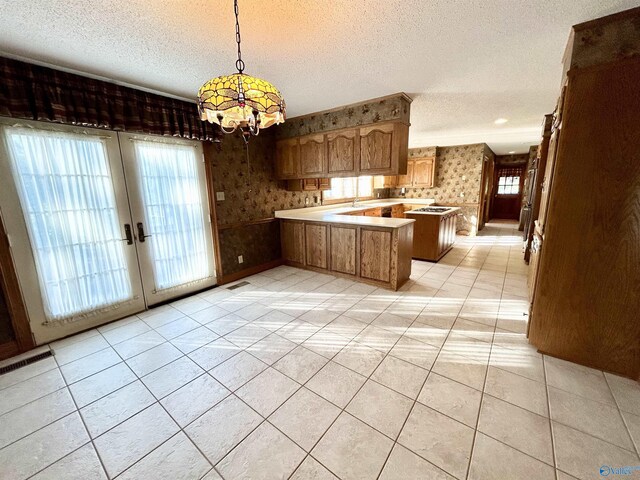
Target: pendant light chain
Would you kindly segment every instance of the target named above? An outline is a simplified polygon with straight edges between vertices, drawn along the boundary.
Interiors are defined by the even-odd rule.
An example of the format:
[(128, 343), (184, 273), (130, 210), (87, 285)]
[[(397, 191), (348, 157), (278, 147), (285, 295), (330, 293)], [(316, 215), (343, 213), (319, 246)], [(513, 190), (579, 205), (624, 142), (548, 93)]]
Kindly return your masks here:
[(242, 74), (244, 70), (245, 66), (241, 56), (241, 39), (239, 23), (239, 13), (238, 0), (234, 0), (235, 25), (236, 27), (236, 40), (238, 48), (237, 47), (238, 58), (236, 62), (236, 67), (239, 73)]

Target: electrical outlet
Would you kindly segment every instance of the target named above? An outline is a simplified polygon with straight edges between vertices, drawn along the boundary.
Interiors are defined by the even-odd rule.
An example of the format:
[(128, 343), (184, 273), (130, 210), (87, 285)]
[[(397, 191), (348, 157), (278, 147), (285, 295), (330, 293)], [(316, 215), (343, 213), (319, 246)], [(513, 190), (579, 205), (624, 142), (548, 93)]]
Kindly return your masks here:
[(238, 258), (238, 263), (241, 264), (244, 262), (243, 255), (239, 255)]
[(225, 199), (225, 193), (223, 192), (216, 192), (216, 200), (219, 201), (224, 201)]

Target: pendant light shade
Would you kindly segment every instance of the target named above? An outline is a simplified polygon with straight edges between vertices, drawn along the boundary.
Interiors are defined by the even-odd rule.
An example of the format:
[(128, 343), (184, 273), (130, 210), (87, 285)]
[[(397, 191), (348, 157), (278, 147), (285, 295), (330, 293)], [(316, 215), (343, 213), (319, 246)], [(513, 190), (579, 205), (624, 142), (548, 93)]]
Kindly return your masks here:
[(202, 120), (220, 125), (223, 133), (230, 133), (240, 128), (246, 141), (251, 135), (258, 135), (260, 129), (284, 122), (286, 108), (284, 100), (279, 90), (270, 83), (266, 81), (243, 73), (245, 65), (241, 53), (241, 39), (240, 34), (238, 0), (234, 0), (234, 8), (236, 31), (237, 55), (236, 66), (238, 73), (217, 77), (205, 83), (198, 92), (198, 104), (200, 115)]

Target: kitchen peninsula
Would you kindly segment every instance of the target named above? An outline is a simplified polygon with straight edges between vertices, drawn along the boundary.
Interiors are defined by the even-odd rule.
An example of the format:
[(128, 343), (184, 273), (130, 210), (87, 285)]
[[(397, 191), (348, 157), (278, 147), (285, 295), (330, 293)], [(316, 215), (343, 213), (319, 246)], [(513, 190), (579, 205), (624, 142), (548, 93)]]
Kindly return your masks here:
[[(299, 209), (276, 211), (274, 216), (281, 220), (282, 257), (288, 265), (355, 278), (364, 282), (396, 290), (408, 280), (411, 273), (411, 263), (413, 247), (413, 229), (415, 220), (404, 218), (404, 211), (393, 217), (372, 216), (367, 212), (387, 210), (407, 204), (405, 200), (384, 199), (361, 202), (355, 205), (349, 203)], [(418, 208), (432, 204), (434, 200), (411, 200), (411, 208)]]

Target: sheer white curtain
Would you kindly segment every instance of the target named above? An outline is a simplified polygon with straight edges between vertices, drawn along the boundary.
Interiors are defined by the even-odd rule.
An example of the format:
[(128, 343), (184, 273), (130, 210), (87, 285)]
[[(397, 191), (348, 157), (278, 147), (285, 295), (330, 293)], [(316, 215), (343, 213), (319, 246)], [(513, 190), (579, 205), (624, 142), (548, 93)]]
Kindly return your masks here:
[(364, 198), (373, 196), (373, 176), (363, 176), (359, 177), (331, 178), (331, 189), (323, 192), (323, 198), (331, 200), (350, 199), (357, 197)]
[(198, 173), (198, 157), (195, 150), (192, 146), (149, 141), (134, 140), (136, 159), (140, 180), (146, 220), (145, 233), (152, 236), (148, 239), (152, 253), (152, 260), (156, 289), (161, 290), (191, 283), (212, 276), (212, 262), (209, 256), (206, 243), (205, 225)]
[(97, 137), (13, 127), (5, 129), (14, 176), (35, 259), (47, 320), (61, 320), (121, 303), (132, 298), (132, 289), (123, 248), (112, 180), (104, 141)]

